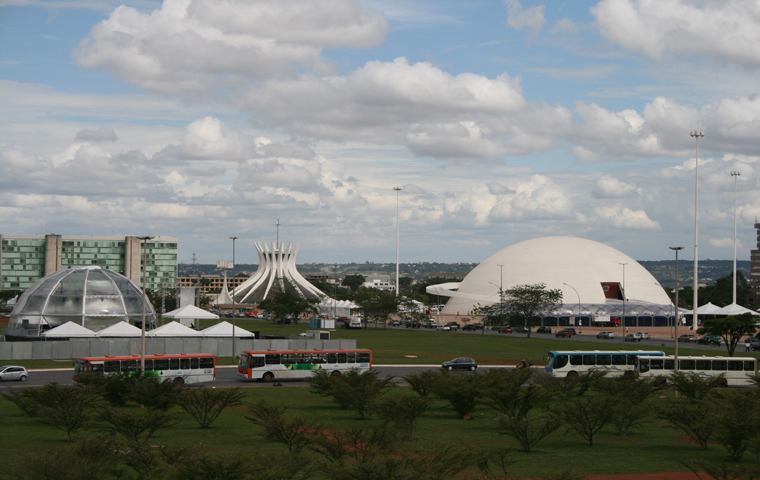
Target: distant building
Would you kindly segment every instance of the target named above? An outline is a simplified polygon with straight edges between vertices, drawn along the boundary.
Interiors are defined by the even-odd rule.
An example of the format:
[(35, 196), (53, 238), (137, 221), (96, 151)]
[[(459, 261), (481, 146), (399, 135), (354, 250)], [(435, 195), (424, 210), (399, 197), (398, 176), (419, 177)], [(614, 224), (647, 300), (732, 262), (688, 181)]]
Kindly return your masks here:
[[(198, 288), (198, 291), (205, 294), (218, 292), (223, 288), (224, 278), (222, 275), (192, 275), (182, 276), (178, 277), (178, 284), (180, 288)], [(227, 276), (227, 284), (228, 288), (235, 288), (245, 282), (249, 277), (242, 277), (240, 276), (232, 277)]]
[(465, 273), (443, 272), (435, 272), (427, 274), (429, 279), (435, 278), (448, 279), (454, 279), (461, 280), (465, 278), (467, 274)]
[(760, 307), (760, 223), (755, 223), (754, 226), (757, 230), (757, 249), (751, 251), (751, 256), (750, 277), (749, 282), (750, 288), (750, 292), (747, 299), (749, 306), (755, 308)]
[(327, 275), (305, 275), (306, 280), (312, 283), (317, 282), (321, 282), (332, 285), (340, 283), (338, 279)]
[(364, 287), (377, 289), (387, 291), (395, 290), (395, 283), (390, 281), (390, 275), (365, 275), (365, 281), (362, 286)]
[[(26, 290), (40, 279), (57, 271), (89, 266), (97, 266), (120, 273), (142, 287), (142, 242), (137, 236), (90, 236), (68, 235), (18, 235), (0, 234), (0, 289), (11, 289)], [(146, 289), (157, 290), (161, 288), (161, 284), (175, 284), (177, 277), (177, 238), (158, 236), (146, 242)]]

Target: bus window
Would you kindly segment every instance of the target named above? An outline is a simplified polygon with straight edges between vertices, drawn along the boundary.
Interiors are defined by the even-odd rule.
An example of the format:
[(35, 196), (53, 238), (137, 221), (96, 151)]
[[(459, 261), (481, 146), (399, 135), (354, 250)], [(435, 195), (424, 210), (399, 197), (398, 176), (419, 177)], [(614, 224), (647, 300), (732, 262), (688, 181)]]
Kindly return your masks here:
[(740, 361), (729, 360), (728, 363), (728, 371), (743, 371), (743, 363), (744, 362)]
[(264, 367), (265, 365), (265, 357), (263, 356), (252, 356), (250, 362), (250, 368)]
[(569, 361), (570, 365), (575, 366), (583, 365), (583, 357), (581, 356), (575, 355), (571, 355), (569, 359)]
[(670, 359), (666, 359), (665, 361), (664, 359), (664, 369), (667, 370), (674, 370), (675, 365), (675, 361)]
[(649, 371), (649, 359), (644, 358), (640, 358), (639, 361), (639, 372), (643, 373)]
[(151, 359), (145, 359), (144, 362), (145, 367), (144, 370), (147, 371), (153, 371), (154, 369), (154, 361)]
[(367, 352), (361, 352), (357, 353), (357, 362), (360, 363), (369, 363), (370, 361), (370, 354)]
[(190, 359), (188, 358), (180, 358), (180, 369), (182, 370), (186, 370), (190, 369)]
[(338, 363), (346, 363), (346, 359), (347, 355), (346, 353), (338, 353)]
[(755, 361), (744, 361), (744, 371), (749, 371), (754, 372), (756, 369), (756, 365)]
[(116, 360), (114, 361), (106, 361), (104, 365), (104, 372), (109, 373), (119, 373), (120, 371), (120, 361)]
[(250, 357), (248, 353), (243, 353), (239, 356), (239, 360), (238, 367), (241, 368), (248, 368), (249, 364)]
[(316, 353), (312, 354), (312, 363), (315, 364), (325, 364), (326, 362), (326, 354), (322, 353)]
[(727, 361), (723, 360), (716, 360), (712, 361), (712, 370), (715, 371), (726, 371), (727, 369)]
[[(568, 356), (566, 355), (559, 355), (555, 358), (554, 363), (554, 368), (558, 368), (556, 369), (562, 368), (566, 366), (568, 362)], [(577, 357), (571, 357), (571, 360), (575, 358)]]
[(173, 358), (169, 359), (169, 370), (179, 370), (179, 359), (177, 358)]
[(636, 365), (637, 361), (637, 357), (634, 355), (628, 355), (626, 356), (627, 360), (627, 364), (630, 365)]
[(267, 365), (279, 365), (280, 363), (280, 354), (266, 354), (265, 356)]
[(281, 363), (283, 364), (290, 365), (295, 364), (297, 360), (296, 355), (296, 354), (289, 353), (287, 354), (281, 354)]
[(297, 354), (297, 363), (300, 364), (310, 364), (311, 362), (311, 355), (309, 354)]
[(135, 371), (138, 369), (138, 364), (136, 360), (123, 360), (122, 363), (121, 367), (122, 371), (126, 372), (130, 372)]
[(347, 353), (347, 363), (355, 363), (355, 353), (351, 352), (353, 353)]
[[(622, 366), (626, 365), (626, 356), (624, 355), (612, 355), (611, 362), (612, 360), (612, 365), (618, 366)], [(630, 364), (633, 365), (633, 363)]]
[(596, 360), (596, 365), (602, 366), (606, 366), (611, 365), (611, 355), (597, 355)]
[(209, 369), (214, 368), (214, 358), (212, 357), (201, 357), (200, 360), (200, 368), (203, 369)]
[(701, 370), (710, 371), (711, 369), (711, 361), (709, 360), (696, 360), (696, 370)]
[(100, 363), (92, 363), (94, 364), (90, 364), (90, 372), (95, 373), (102, 373), (104, 370), (104, 365)]
[(195, 357), (190, 359), (190, 368), (193, 369), (198, 369), (199, 367), (199, 358)]
[(337, 354), (335, 353), (328, 353), (327, 355), (327, 359), (328, 363), (334, 364), (337, 363)]
[(155, 359), (154, 362), (154, 371), (159, 371), (168, 370), (169, 368), (169, 359)]
[(683, 360), (679, 361), (679, 369), (682, 370), (694, 370), (695, 368), (695, 361), (693, 360)]
[(583, 365), (596, 365), (596, 355), (585, 355), (582, 357), (583, 361)]

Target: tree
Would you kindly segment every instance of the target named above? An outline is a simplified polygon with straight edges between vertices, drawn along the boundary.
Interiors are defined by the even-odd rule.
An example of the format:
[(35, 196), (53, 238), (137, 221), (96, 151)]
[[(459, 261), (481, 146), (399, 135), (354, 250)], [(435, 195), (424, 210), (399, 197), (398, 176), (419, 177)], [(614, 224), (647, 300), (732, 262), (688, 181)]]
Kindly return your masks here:
[[(524, 323), (529, 329), (533, 326), (534, 319), (538, 317), (561, 307), (563, 295), (560, 289), (547, 289), (545, 284), (541, 283), (530, 285), (518, 285), (504, 291), (504, 309), (510, 316), (523, 319)], [(527, 337), (530, 337), (530, 329)]]
[(264, 431), (264, 437), (271, 441), (284, 444), (291, 455), (299, 453), (307, 446), (313, 442), (313, 432), (324, 429), (315, 422), (298, 417), (291, 419), (287, 419), (283, 415), (288, 408), (287, 406), (270, 406), (263, 400), (250, 406), (248, 410), (249, 414), (245, 418), (262, 427)]
[(199, 423), (200, 427), (205, 429), (210, 427), (210, 426), (226, 408), (240, 406), (245, 395), (239, 386), (235, 388), (223, 388), (215, 389), (205, 388), (185, 390), (179, 399), (179, 406), (187, 412)]
[(478, 372), (472, 374), (468, 373), (466, 374), (452, 373), (448, 371), (438, 372), (438, 377), (431, 383), (431, 389), (436, 396), (448, 402), (455, 411), (459, 418), (466, 418), (470, 417), (475, 407), (480, 401), (484, 384), (484, 375)]
[(377, 401), (387, 393), (388, 387), (392, 385), (393, 376), (380, 379), (378, 371), (370, 371), (362, 372), (358, 369), (352, 369), (340, 375), (334, 377), (326, 370), (316, 370), (312, 376), (306, 380), (312, 387), (313, 392), (323, 396), (332, 397), (343, 409), (351, 409), (357, 412), (361, 418), (365, 418), (369, 415)]
[(573, 400), (560, 403), (555, 412), (562, 420), (566, 424), (583, 438), (588, 441), (589, 446), (593, 446), (593, 439), (596, 433), (604, 427), (612, 418), (614, 414), (614, 407), (617, 399), (609, 396), (601, 395), (582, 397)]
[(399, 300), (393, 291), (385, 291), (373, 288), (361, 287), (356, 292), (354, 300), (361, 308), (365, 321), (365, 326), (368, 319), (370, 318), (379, 323), (386, 323), (390, 315), (397, 313)]
[(384, 420), (395, 424), (403, 434), (404, 439), (411, 440), (414, 426), (417, 421), (429, 408), (433, 402), (432, 398), (415, 395), (404, 395), (400, 397), (391, 399), (387, 398), (382, 400), (376, 404), (374, 409), (378, 416)]
[(292, 316), (293, 320), (297, 323), (300, 316), (303, 312), (313, 308), (322, 300), (315, 298), (308, 298), (301, 294), (299, 290), (287, 279), (283, 279), (283, 289), (274, 291), (270, 296), (259, 303), (259, 308), (272, 315), (274, 319)]
[(92, 410), (97, 402), (97, 398), (92, 390), (73, 385), (69, 386), (60, 385), (54, 382), (33, 390), (32, 396), (39, 406), (35, 419), (65, 432), (70, 440), (74, 440), (74, 434), (77, 430), (89, 427), (92, 420)]
[(154, 409), (148, 409), (136, 412), (131, 409), (106, 407), (97, 412), (96, 418), (101, 424), (99, 428), (106, 433), (114, 431), (123, 436), (129, 446), (133, 448), (145, 447), (146, 442), (154, 436), (158, 430), (176, 425), (181, 419), (183, 413), (176, 411), (167, 412)]
[(346, 275), (343, 280), (341, 284), (344, 286), (349, 287), (350, 291), (355, 291), (364, 284), (364, 276), (360, 274), (354, 274), (352, 275)]
[(704, 326), (698, 329), (697, 333), (701, 335), (707, 334), (718, 335), (724, 340), (730, 358), (734, 355), (736, 347), (744, 336), (755, 334), (757, 330), (756, 321), (752, 314), (746, 313), (741, 315), (730, 316), (723, 318), (705, 320)]

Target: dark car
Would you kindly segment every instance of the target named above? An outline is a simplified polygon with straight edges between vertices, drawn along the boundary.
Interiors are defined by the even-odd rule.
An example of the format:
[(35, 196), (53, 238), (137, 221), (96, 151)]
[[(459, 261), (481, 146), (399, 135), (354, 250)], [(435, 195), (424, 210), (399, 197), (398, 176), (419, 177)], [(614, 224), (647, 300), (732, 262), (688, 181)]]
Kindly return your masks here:
[(450, 327), (451, 330), (458, 330), (460, 327), (459, 323), (454, 321), (452, 321), (445, 324), (446, 326)]
[(560, 330), (555, 333), (555, 336), (559, 338), (571, 338), (572, 336), (572, 332), (567, 330)]
[(537, 328), (536, 333), (551, 333), (551, 328), (547, 326), (542, 326)]
[(410, 321), (406, 321), (405, 324), (406, 328), (419, 328), (421, 327), (421, 323), (417, 321), (413, 320), (408, 320)]
[(505, 325), (504, 324), (500, 325), (496, 325), (491, 327), (491, 330), (499, 331), (500, 330), (503, 328), (507, 327), (509, 325)]
[(475, 360), (471, 358), (467, 357), (459, 357), (449, 361), (442, 363), (442, 368), (450, 370), (460, 369), (461, 370), (469, 370), (473, 371), (477, 369), (477, 364)]
[(478, 330), (483, 328), (482, 324), (478, 323), (471, 323), (464, 325), (461, 330)]
[(697, 342), (699, 344), (704, 344), (720, 346), (721, 344), (721, 337), (717, 335), (707, 334), (698, 339)]
[(513, 328), (516, 333), (528, 333), (529, 331), (530, 330), (526, 327), (522, 326), (518, 326)]

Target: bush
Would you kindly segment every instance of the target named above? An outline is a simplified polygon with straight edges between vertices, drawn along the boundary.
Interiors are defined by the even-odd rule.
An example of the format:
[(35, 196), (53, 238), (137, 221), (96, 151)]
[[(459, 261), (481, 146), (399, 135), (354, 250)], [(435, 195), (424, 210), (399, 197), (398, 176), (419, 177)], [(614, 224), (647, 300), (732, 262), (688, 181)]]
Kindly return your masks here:
[(390, 376), (383, 379), (379, 379), (379, 372), (375, 371), (362, 372), (358, 369), (352, 369), (338, 376), (331, 376), (323, 370), (319, 370), (307, 381), (312, 387), (312, 391), (320, 395), (331, 397), (343, 408), (355, 410), (361, 418), (366, 418), (370, 413), (374, 405), (386, 392), (394, 377)]
[(199, 424), (201, 428), (208, 428), (226, 408), (241, 405), (245, 395), (239, 386), (235, 388), (203, 388), (190, 390), (186, 390), (179, 398), (179, 406), (191, 415)]
[(283, 417), (283, 413), (287, 410), (288, 406), (271, 406), (263, 401), (249, 406), (249, 415), (244, 417), (263, 428), (266, 439), (286, 445), (290, 454), (296, 454), (312, 443), (313, 432), (322, 429), (315, 421), (309, 421), (297, 417), (291, 420)]
[(74, 386), (65, 386), (55, 383), (51, 383), (35, 389), (29, 389), (29, 393), (38, 406), (36, 420), (66, 432), (70, 441), (77, 430), (88, 428), (92, 421), (92, 409), (97, 403), (97, 398), (91, 389)]
[(379, 417), (388, 422), (391, 422), (397, 426), (401, 432), (403, 437), (407, 439), (411, 439), (414, 425), (418, 419), (428, 410), (432, 403), (432, 399), (416, 395), (406, 395), (395, 399), (384, 399), (378, 402), (375, 407), (375, 411)]
[(483, 374), (479, 373), (451, 373), (447, 371), (437, 373), (437, 377), (431, 384), (432, 390), (436, 396), (449, 402), (459, 418), (469, 418), (480, 399), (483, 382)]

